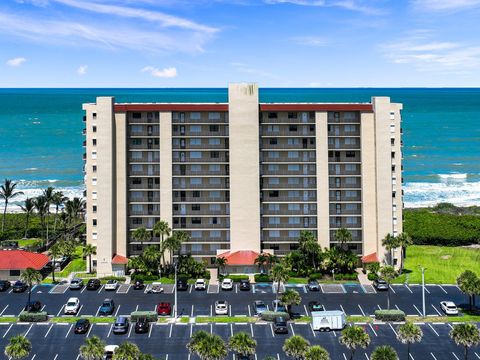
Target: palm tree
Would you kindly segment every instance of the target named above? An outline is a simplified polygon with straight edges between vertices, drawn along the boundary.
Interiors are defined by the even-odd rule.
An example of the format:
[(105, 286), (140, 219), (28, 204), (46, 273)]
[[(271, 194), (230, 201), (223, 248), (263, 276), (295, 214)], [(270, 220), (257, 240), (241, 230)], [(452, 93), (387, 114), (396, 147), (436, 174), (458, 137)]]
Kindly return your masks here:
[(208, 341), (210, 334), (205, 331), (201, 330), (192, 334), (191, 339), (187, 344), (186, 347), (190, 354), (196, 354), (198, 349), (199, 348), (201, 343), (205, 341)]
[(309, 347), (309, 348), (306, 353), (305, 358), (309, 360), (330, 360), (330, 356), (327, 350), (322, 347), (323, 346), (316, 345)]
[(299, 249), (302, 254), (312, 262), (312, 266), (315, 271), (317, 268), (316, 259), (321, 252), (321, 248), (317, 240), (312, 232), (308, 231), (302, 231), (300, 235), (299, 242)]
[(54, 228), (54, 233), (56, 230), (58, 215), (58, 213), (60, 206), (64, 204), (64, 202), (68, 200), (68, 197), (65, 197), (63, 193), (60, 191), (58, 191), (53, 194), (52, 202), (55, 206)]
[(386, 265), (380, 269), (380, 277), (386, 281), (388, 286), (387, 291), (387, 309), (390, 310), (390, 284), (393, 279), (397, 276), (397, 273), (393, 267), (394, 266)]
[(49, 253), (51, 257), (52, 265), (52, 280), (55, 284), (55, 271), (56, 265), (55, 260), (62, 254), (61, 243), (59, 242), (55, 242), (49, 249)]
[(382, 240), (382, 244), (389, 253), (390, 261), (390, 265), (394, 267), (394, 259), (393, 250), (399, 246), (397, 238), (393, 235), (389, 233)]
[(42, 230), (42, 238), (44, 237), (45, 221), (45, 216), (47, 209), (47, 204), (46, 200), (44, 196), (38, 196), (32, 201), (34, 201), (34, 205), (40, 218), (40, 222)]
[(113, 356), (113, 360), (138, 360), (142, 354), (138, 346), (130, 342), (123, 342), (115, 351)]
[(147, 231), (148, 230), (144, 227), (139, 227), (134, 230), (131, 235), (133, 239), (142, 243), (151, 239), (151, 233)]
[(88, 257), (89, 271), (89, 273), (92, 273), (92, 268), (93, 270), (92, 263), (92, 255), (95, 255), (96, 253), (96, 248), (94, 245), (90, 244), (86, 244), (84, 248), (83, 249), (83, 255), (84, 257)]
[(228, 259), (224, 257), (217, 257), (215, 260), (215, 264), (218, 268), (219, 275), (220, 274), (225, 274), (225, 268), (228, 262)]
[(21, 359), (27, 357), (31, 351), (32, 347), (30, 342), (24, 335), (18, 335), (11, 338), (10, 339), (8, 344), (5, 349), (5, 355), (11, 359)]
[(397, 353), (394, 348), (388, 345), (384, 345), (382, 346), (378, 346), (372, 353), (370, 359), (373, 360), (398, 360), (399, 358)]
[(280, 260), (279, 259), (276, 255), (268, 253), (266, 255), (266, 263), (267, 269), (271, 269), (274, 265), (279, 263)]
[(407, 345), (407, 360), (410, 360), (410, 345), (421, 341), (423, 336), (423, 332), (419, 326), (414, 324), (411, 322), (407, 322), (398, 328), (397, 339), (402, 343)]
[(26, 240), (28, 233), (30, 216), (34, 213), (35, 207), (34, 200), (31, 198), (26, 197), (28, 198), (25, 199), (24, 206), (21, 206), (22, 210), (25, 212), (26, 216), (26, 220), (24, 237)]
[(342, 335), (339, 339), (340, 344), (344, 345), (347, 349), (351, 350), (350, 359), (351, 360), (354, 358), (354, 354), (357, 348), (361, 347), (365, 349), (369, 346), (370, 342), (370, 337), (363, 328), (359, 326), (354, 325), (346, 328), (342, 331)]
[(85, 201), (77, 197), (75, 197), (71, 200), (69, 200), (65, 202), (65, 210), (67, 214), (67, 217), (69, 224), (76, 222), (80, 215), (83, 211), (85, 207)]
[(170, 264), (173, 264), (173, 257), (175, 252), (181, 249), (181, 247), (182, 243), (187, 241), (189, 240), (189, 236), (187, 232), (183, 231), (179, 230), (181, 231), (174, 231), (171, 236), (170, 236), (166, 239), (165, 240), (163, 245), (164, 249), (169, 251), (170, 259)]
[(352, 241), (352, 235), (351, 233), (348, 229), (344, 228), (340, 228), (335, 232), (334, 237), (336, 241), (340, 243), (340, 248), (346, 250), (345, 244), (346, 245)]
[(187, 348), (191, 354), (195, 354), (202, 360), (222, 360), (226, 358), (228, 354), (228, 350), (226, 345), (222, 338), (217, 335), (212, 335), (204, 331), (199, 331), (194, 333), (189, 343), (187, 344)]
[(80, 347), (79, 351), (80, 357), (84, 360), (102, 360), (104, 355), (104, 351), (106, 344), (105, 342), (101, 340), (98, 336), (93, 336), (85, 339), (85, 344)]
[(399, 246), (401, 250), (400, 261), (400, 268), (399, 266), (400, 274), (403, 270), (404, 262), (404, 259), (407, 247), (413, 244), (412, 238), (406, 233), (401, 233), (396, 236), (396, 237), (398, 245)]
[(468, 349), (479, 344), (480, 344), (480, 332), (475, 323), (463, 323), (461, 324), (455, 325), (449, 334), (450, 338), (459, 346), (464, 346), (464, 360), (468, 360)]
[(46, 201), (46, 213), (47, 217), (46, 226), (46, 239), (48, 243), (49, 237), (49, 232), (50, 212), (50, 206), (53, 202), (54, 198), (54, 189), (53, 187), (49, 187), (43, 191), (43, 195)]
[(154, 245), (152, 245), (145, 248), (140, 257), (141, 258), (142, 258), (149, 269), (148, 272), (153, 272), (158, 270), (160, 266), (161, 253), (158, 251), (158, 247)]
[(32, 285), (40, 283), (42, 279), (42, 276), (40, 272), (34, 269), (29, 267), (21, 273), (20, 278), (20, 280), (24, 281), (28, 286), (28, 303), (30, 303), (31, 299), (31, 297)]
[(257, 342), (248, 334), (245, 332), (239, 332), (229, 338), (228, 348), (234, 352), (239, 355), (246, 356), (255, 354)]
[(281, 301), (286, 307), (288, 312), (290, 313), (291, 307), (293, 305), (299, 305), (301, 302), (301, 298), (299, 293), (295, 290), (291, 289), (287, 289), (282, 295), (281, 297)]
[(301, 360), (306, 359), (306, 354), (309, 348), (310, 344), (308, 341), (301, 336), (295, 335), (286, 340), (285, 341), (282, 349), (288, 357), (292, 357), (296, 360)]
[(172, 230), (171, 229), (167, 221), (160, 220), (154, 224), (153, 229), (153, 236), (158, 236), (160, 237), (160, 241), (159, 248), (162, 252), (162, 263), (165, 264), (165, 261), (164, 252), (166, 249), (164, 245), (164, 240), (165, 236), (170, 236)]
[[(276, 297), (276, 304), (278, 304), (278, 297), (280, 290), (280, 286), (281, 282), (286, 282), (289, 278), (289, 271), (287, 267), (282, 264), (278, 264), (273, 267), (271, 274), (272, 272), (272, 281), (277, 282)], [(277, 311), (277, 309), (274, 310)]]
[(457, 284), (460, 289), (463, 293), (467, 294), (469, 298), (469, 305), (471, 311), (475, 303), (474, 298), (476, 293), (480, 293), (480, 280), (474, 272), (470, 270), (465, 270), (457, 279)]
[(256, 258), (254, 261), (255, 264), (259, 266), (259, 271), (262, 273), (266, 272), (265, 271), (265, 265), (267, 261), (267, 257), (266, 254), (262, 253), (260, 253)]
[(5, 179), (3, 185), (1, 185), (0, 190), (0, 199), (3, 199), (5, 203), (4, 208), (2, 224), (2, 232), (4, 232), (5, 223), (8, 204), (10, 200), (18, 196), (23, 194), (23, 192), (14, 190), (16, 189), (17, 183), (11, 182), (13, 181), (9, 179)]

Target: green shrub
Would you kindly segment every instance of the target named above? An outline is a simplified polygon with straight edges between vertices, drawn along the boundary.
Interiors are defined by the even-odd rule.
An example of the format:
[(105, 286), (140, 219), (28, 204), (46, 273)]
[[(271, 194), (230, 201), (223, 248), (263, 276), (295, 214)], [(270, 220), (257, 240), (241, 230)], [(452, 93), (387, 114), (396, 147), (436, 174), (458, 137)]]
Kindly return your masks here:
[(249, 276), (247, 275), (230, 275), (225, 277), (232, 279), (232, 281), (236, 282), (240, 282), (240, 280), (248, 280), (249, 278)]
[(137, 281), (138, 280), (146, 282), (149, 281), (155, 281), (159, 279), (159, 276), (155, 274), (150, 275), (139, 273), (133, 273), (131, 277), (133, 281)]
[(351, 273), (353, 274), (335, 274), (335, 279), (338, 280), (357, 280), (358, 276), (356, 273)]
[(48, 320), (48, 316), (47, 312), (44, 311), (40, 312), (32, 312), (22, 311), (19, 316), (19, 321), (22, 322), (43, 322)]
[(276, 317), (280, 316), (284, 317), (288, 321), (290, 317), (288, 313), (283, 312), (265, 311), (261, 313), (261, 319), (265, 321), (274, 321)]
[(369, 279), (367, 280), (373, 281), (378, 279), (378, 275), (375, 273), (368, 273), (367, 278)]
[(309, 275), (309, 280), (317, 280), (321, 279), (323, 275), (320, 273), (313, 273)]
[(264, 282), (270, 282), (272, 281), (269, 275), (267, 274), (254, 274), (255, 282), (259, 283)]
[(394, 322), (405, 321), (405, 314), (403, 311), (399, 310), (376, 310), (375, 313), (375, 317), (377, 320), (384, 321), (392, 321)]
[(146, 319), (150, 322), (156, 322), (158, 319), (158, 314), (154, 311), (137, 311), (131, 313), (130, 318), (131, 322), (135, 322), (140, 318), (148, 318)]

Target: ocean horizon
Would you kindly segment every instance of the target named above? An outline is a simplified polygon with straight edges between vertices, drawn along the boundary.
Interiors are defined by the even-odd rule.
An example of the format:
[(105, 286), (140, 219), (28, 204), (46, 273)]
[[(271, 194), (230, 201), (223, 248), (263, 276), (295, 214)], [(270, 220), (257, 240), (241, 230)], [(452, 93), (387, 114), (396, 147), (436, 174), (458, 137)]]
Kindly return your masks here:
[[(402, 121), (404, 146), (403, 151), (405, 207), (432, 206), (440, 202), (449, 202), (461, 206), (480, 205), (480, 92), (480, 88), (260, 88), (260, 102), (369, 102), (372, 96), (390, 96), (392, 102), (403, 102)], [(83, 118), (82, 103), (95, 101), (96, 96), (115, 96), (117, 102), (226, 102), (228, 96), (226, 88), (67, 88), (0, 88), (0, 146), (1, 152), (0, 179), (9, 178), (17, 182), (24, 195), (17, 198), (9, 205), (9, 211), (18, 211), (25, 197), (37, 196), (45, 187), (52, 186), (69, 197), (82, 196), (83, 188)]]

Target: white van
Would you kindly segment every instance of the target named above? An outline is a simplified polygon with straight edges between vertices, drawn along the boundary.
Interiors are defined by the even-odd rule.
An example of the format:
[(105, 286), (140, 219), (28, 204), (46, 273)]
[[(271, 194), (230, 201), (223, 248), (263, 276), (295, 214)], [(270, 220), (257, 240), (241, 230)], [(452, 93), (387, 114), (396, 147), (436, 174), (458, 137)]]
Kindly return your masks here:
[(312, 321), (312, 326), (313, 330), (325, 331), (338, 330), (342, 330), (346, 325), (346, 315), (343, 311), (337, 310), (331, 311), (311, 311)]

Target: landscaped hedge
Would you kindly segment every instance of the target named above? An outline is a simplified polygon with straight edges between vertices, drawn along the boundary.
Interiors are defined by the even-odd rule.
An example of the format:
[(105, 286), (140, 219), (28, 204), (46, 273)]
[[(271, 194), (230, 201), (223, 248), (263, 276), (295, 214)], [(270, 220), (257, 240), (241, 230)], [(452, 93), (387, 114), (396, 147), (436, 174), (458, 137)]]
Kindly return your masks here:
[(357, 280), (358, 278), (358, 274), (356, 273), (353, 273), (349, 274), (335, 274), (335, 279), (338, 280)]
[(272, 280), (268, 274), (254, 274), (255, 282), (259, 283), (264, 282), (272, 282)]
[(375, 273), (368, 273), (367, 278), (368, 276), (368, 280), (373, 281), (378, 279), (378, 275)]
[(375, 312), (375, 316), (376, 320), (385, 321), (392, 321), (394, 322), (405, 321), (405, 314), (403, 311), (399, 310), (376, 310)]
[(138, 321), (139, 318), (148, 318), (146, 319), (150, 322), (156, 322), (158, 319), (158, 314), (154, 311), (137, 311), (131, 313), (130, 318), (131, 322), (135, 322)]
[(133, 273), (131, 276), (132, 281), (136, 281), (138, 280), (146, 282), (159, 280), (157, 279), (161, 278), (157, 275), (156, 274), (150, 275), (138, 273)]
[(229, 276), (224, 276), (224, 278), (228, 278), (235, 282), (240, 282), (240, 280), (248, 280), (249, 278), (249, 276), (247, 275), (227, 275)]
[(44, 311), (40, 312), (32, 312), (22, 311), (19, 316), (19, 321), (22, 322), (43, 322), (48, 320), (48, 316), (47, 312)]
[(321, 273), (313, 273), (309, 275), (309, 280), (318, 280), (322, 278), (323, 276), (323, 274)]
[(265, 311), (261, 313), (261, 319), (265, 321), (274, 321), (276, 317), (280, 317), (279, 316), (283, 317), (287, 320), (289, 320), (290, 317), (288, 313), (284, 312)]

